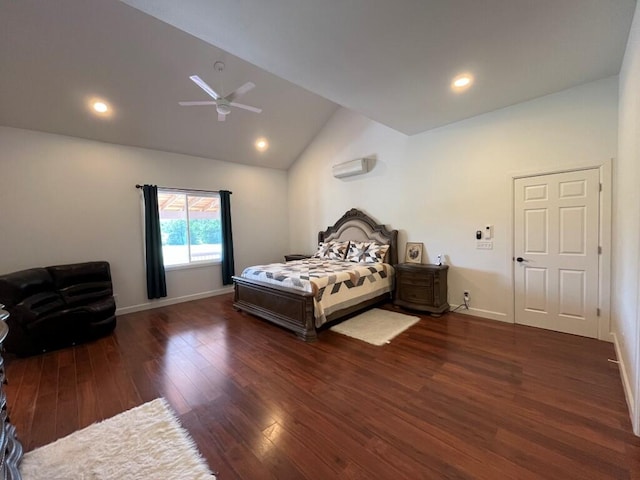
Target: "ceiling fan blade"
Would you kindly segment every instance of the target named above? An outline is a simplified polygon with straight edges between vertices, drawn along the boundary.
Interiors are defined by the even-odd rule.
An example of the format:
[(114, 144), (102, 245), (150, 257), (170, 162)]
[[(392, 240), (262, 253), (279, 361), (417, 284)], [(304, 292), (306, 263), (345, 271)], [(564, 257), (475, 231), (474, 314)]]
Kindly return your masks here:
[(238, 103), (234, 102), (231, 102), (230, 105), (236, 107), (251, 111), (257, 113), (261, 113), (263, 109), (255, 107)]
[(196, 75), (194, 75), (189, 77), (189, 78), (213, 98), (216, 100), (220, 98), (222, 97), (216, 93), (210, 86), (199, 77)]
[(178, 103), (183, 106), (187, 106), (206, 105), (215, 105), (218, 103), (215, 101), (182, 101)]
[(255, 84), (251, 82), (247, 82), (233, 92), (226, 96), (226, 99), (230, 101), (230, 102), (251, 90), (251, 89), (255, 88)]
[(227, 115), (218, 113), (218, 121), (224, 122), (225, 120), (226, 122), (226, 116)]

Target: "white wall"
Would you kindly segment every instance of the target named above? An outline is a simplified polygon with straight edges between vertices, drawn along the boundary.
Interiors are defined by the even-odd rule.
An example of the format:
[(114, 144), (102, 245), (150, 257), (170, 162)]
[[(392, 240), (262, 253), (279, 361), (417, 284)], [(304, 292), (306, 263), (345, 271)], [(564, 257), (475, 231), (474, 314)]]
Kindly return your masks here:
[[(513, 173), (540, 173), (567, 167), (602, 165), (617, 154), (617, 78), (612, 77), (409, 137), (344, 109), (339, 110), (289, 171), (290, 245), (294, 251), (309, 252), (315, 249), (317, 231), (335, 222), (344, 212), (353, 207), (362, 209), (379, 221), (400, 230), (400, 259), (404, 254), (404, 242), (410, 241), (424, 242), (427, 262), (433, 262), (439, 253), (445, 254), (449, 266), (449, 299), (451, 304), (461, 304), (463, 289), (471, 290), (471, 313), (489, 318), (512, 321), (511, 281), (512, 263), (511, 257), (512, 177)], [(331, 165), (372, 153), (378, 157), (371, 173), (342, 180), (331, 177)], [(474, 234), (477, 228), (487, 224), (495, 225), (494, 249), (490, 251), (476, 250)]]
[[(110, 262), (119, 312), (149, 307), (146, 295), (142, 231), (141, 192), (134, 184), (148, 183), (171, 187), (233, 191), (231, 199), (236, 271), (253, 264), (280, 260), (286, 252), (288, 225), (286, 173), (280, 170), (252, 167), (207, 159), (4, 127), (0, 129), (0, 274), (33, 267), (104, 259)], [(219, 264), (205, 267), (167, 272), (168, 303), (218, 292), (223, 289)]]
[(635, 433), (640, 435), (640, 321), (638, 299), (640, 284), (639, 272), (640, 266), (640, 85), (640, 3), (636, 10), (619, 79), (619, 132), (618, 159), (614, 174), (613, 245), (612, 286), (612, 321), (625, 389), (633, 420)]

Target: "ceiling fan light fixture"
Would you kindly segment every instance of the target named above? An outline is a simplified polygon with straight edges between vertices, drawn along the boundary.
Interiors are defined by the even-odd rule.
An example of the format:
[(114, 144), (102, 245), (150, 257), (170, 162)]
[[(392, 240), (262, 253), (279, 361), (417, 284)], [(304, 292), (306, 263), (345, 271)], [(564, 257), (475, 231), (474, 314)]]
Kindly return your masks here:
[(223, 103), (219, 103), (216, 105), (216, 109), (218, 113), (222, 115), (226, 115), (230, 113), (231, 110), (229, 105)]

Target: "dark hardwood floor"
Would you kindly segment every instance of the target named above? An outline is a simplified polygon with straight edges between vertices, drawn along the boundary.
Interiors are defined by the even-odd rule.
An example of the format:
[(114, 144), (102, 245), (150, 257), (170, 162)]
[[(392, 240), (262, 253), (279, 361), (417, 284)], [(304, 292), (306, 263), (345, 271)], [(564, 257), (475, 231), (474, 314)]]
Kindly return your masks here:
[(381, 348), (328, 331), (321, 332), (318, 343), (305, 344), (290, 333), (232, 308), (230, 295), (226, 295), (118, 317), (116, 333), (106, 339), (26, 359), (8, 358), (6, 394), (11, 418), (27, 451), (162, 395), (170, 402), (219, 479), (536, 479), (640, 479), (640, 440), (632, 434), (620, 378), (611, 344), (579, 337), (452, 314), (436, 318), (424, 316), (420, 322)]

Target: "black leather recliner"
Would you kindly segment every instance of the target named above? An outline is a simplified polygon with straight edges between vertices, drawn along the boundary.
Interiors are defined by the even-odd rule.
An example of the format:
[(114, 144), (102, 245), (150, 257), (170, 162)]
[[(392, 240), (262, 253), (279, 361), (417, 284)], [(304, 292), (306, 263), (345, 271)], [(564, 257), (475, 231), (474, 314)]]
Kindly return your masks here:
[(29, 269), (0, 276), (0, 302), (10, 314), (7, 320), (9, 332), (4, 344), (6, 351), (22, 356), (31, 355), (73, 345), (101, 337), (113, 331), (116, 325), (115, 306), (109, 262), (99, 261)]

